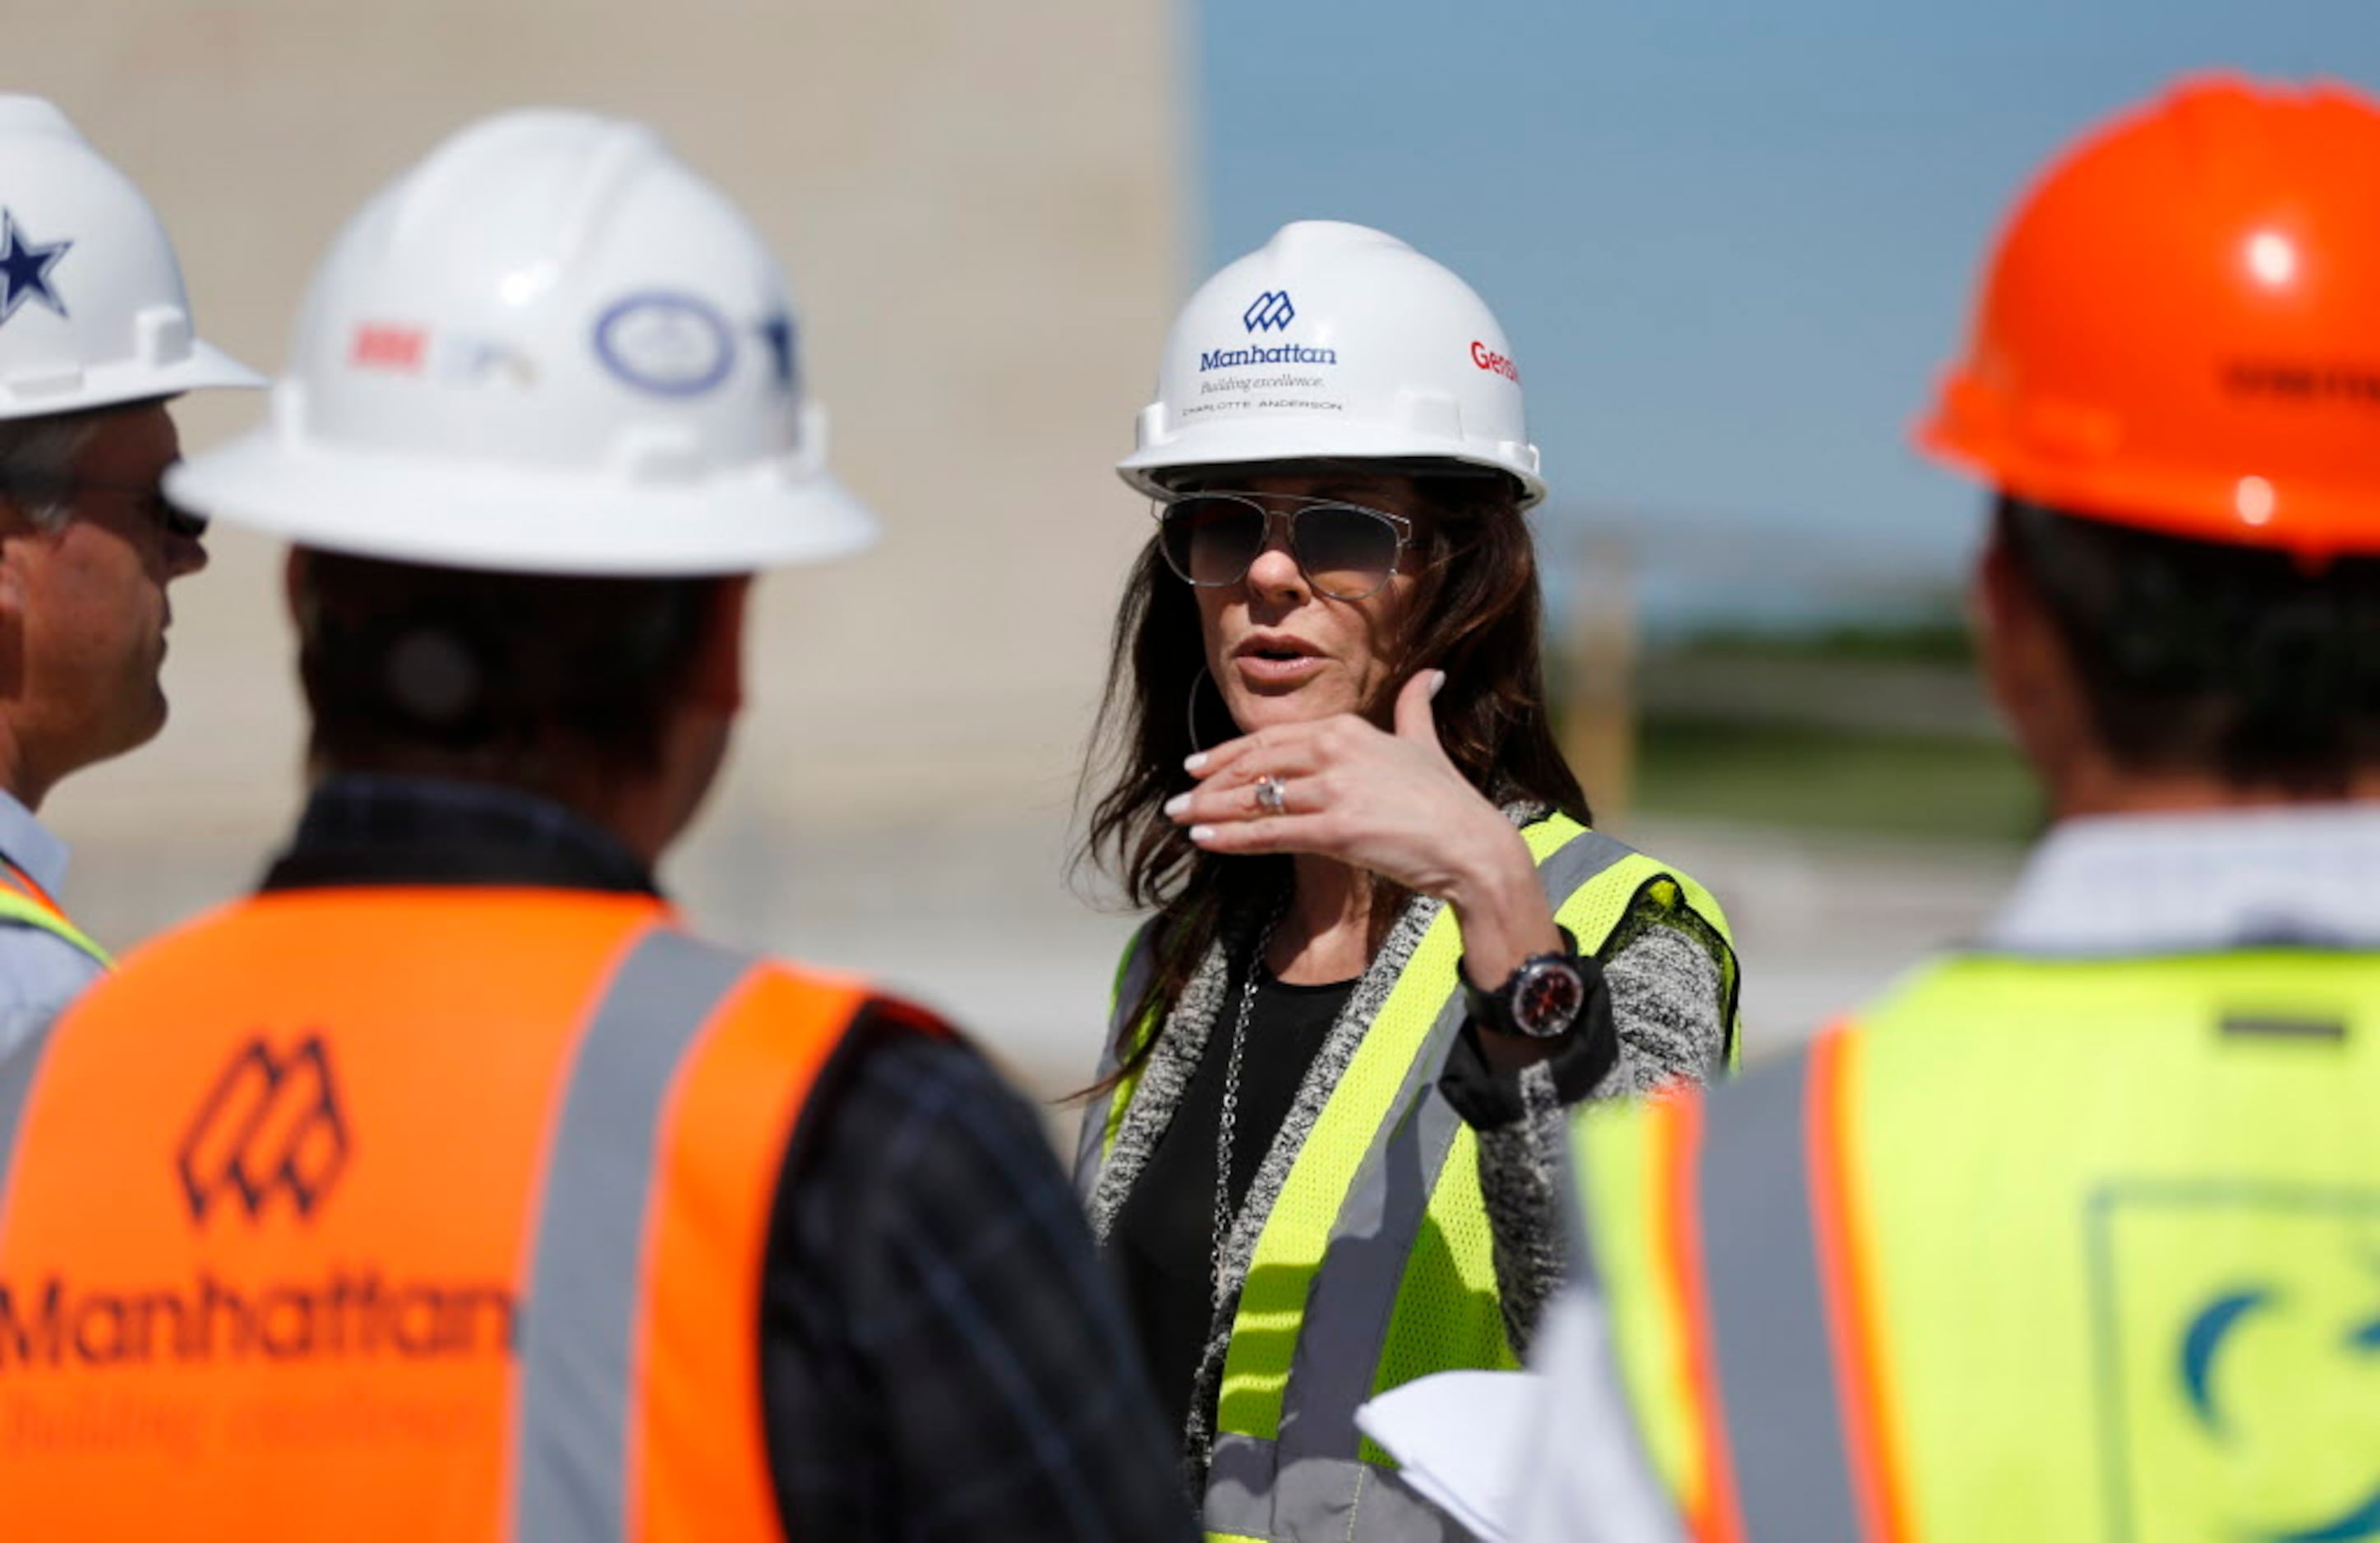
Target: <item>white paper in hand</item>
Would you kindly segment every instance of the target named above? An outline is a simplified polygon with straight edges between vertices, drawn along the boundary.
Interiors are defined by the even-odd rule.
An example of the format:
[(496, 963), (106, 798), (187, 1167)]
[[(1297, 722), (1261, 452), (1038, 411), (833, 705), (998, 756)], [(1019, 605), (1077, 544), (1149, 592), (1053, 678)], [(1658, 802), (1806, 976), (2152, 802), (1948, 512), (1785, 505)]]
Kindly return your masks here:
[(1358, 1408), (1355, 1421), (1362, 1431), (1398, 1460), (1403, 1481), (1486, 1543), (1507, 1543), (1509, 1520), (1514, 1511), (1515, 1455), (1531, 1443), (1525, 1439), (1541, 1415), (1544, 1393), (1537, 1378), (1528, 1373), (1466, 1370), (1429, 1375), (1379, 1395)]
[(1667, 1496), (1644, 1457), (1612, 1361), (1604, 1311), (1592, 1293), (1573, 1285), (1549, 1306), (1539, 1331), (1533, 1373), (1456, 1371), (1423, 1378), (1378, 1397), (1357, 1410), (1358, 1428), (1400, 1461), (1403, 1481), (1486, 1543), (1681, 1543), (1682, 1533)]

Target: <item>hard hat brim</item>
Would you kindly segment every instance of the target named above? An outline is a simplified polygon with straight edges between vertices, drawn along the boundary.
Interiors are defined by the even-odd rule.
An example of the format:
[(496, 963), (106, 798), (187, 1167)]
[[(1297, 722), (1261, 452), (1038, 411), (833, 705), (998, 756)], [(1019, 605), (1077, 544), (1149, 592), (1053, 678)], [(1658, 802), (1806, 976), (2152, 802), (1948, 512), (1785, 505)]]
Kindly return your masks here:
[(193, 340), (188, 356), (163, 369), (132, 359), (87, 369), (75, 388), (54, 395), (14, 393), (0, 383), (0, 420), (16, 420), (97, 409), (175, 396), (200, 389), (261, 389), (270, 383), (269, 378), (207, 342)]
[(617, 479), (387, 454), (311, 452), (290, 445), (267, 428), (208, 451), (168, 471), (168, 496), (199, 513), (312, 548), (391, 560), (469, 569), (552, 575), (669, 577), (742, 573), (840, 558), (872, 545), (880, 529), (873, 514), (831, 475), (759, 475), (674, 484), (623, 484)]
[(1534, 446), (1518, 446), (1508, 459), (1478, 444), (1419, 435), (1399, 427), (1355, 422), (1318, 425), (1312, 417), (1263, 421), (1240, 418), (1218, 421), (1209, 433), (1207, 425), (1196, 425), (1167, 436), (1161, 443), (1142, 448), (1116, 464), (1117, 472), (1126, 483), (1153, 497), (1164, 496), (1170, 478), (1199, 468), (1257, 465), (1322, 459), (1449, 460), (1505, 472), (1520, 485), (1522, 508), (1532, 507), (1545, 498), (1548, 485), (1528, 462), (1536, 459)]
[(1911, 427), (1912, 443), (1933, 462), (2025, 502), (2182, 540), (2290, 550), (2316, 559), (2380, 553), (2380, 533), (2373, 526), (2371, 502), (2357, 487), (2274, 467), (2252, 472), (2253, 461), (2231, 468), (2130, 452), (2119, 423), (2107, 416), (2095, 444), (2074, 431), (2077, 412), (2048, 421), (2066, 430), (2053, 438), (2022, 413), (1953, 373), (1929, 414)]

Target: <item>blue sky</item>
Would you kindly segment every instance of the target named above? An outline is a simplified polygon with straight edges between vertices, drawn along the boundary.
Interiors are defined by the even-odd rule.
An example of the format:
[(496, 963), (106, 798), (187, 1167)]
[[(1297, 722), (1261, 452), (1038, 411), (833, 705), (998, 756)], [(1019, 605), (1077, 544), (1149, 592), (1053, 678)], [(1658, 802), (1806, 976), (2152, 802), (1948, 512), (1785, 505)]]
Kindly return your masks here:
[(2081, 128), (2188, 71), (2222, 67), (2299, 79), (2317, 74), (2380, 91), (2380, 2), (2358, 0), (2007, 0), (1959, 6), (1925, 0), (1708, 0), (1694, 5), (1430, 0), (1194, 0), (1196, 268), (1211, 270), (1294, 217), (1348, 218), (1391, 230), (1470, 279), (1501, 315), (1528, 379), (1531, 419), (1556, 494), (1544, 533), (1559, 554), (1583, 519), (1631, 529), (1658, 595), (1772, 599), (1779, 611), (1849, 604), (1954, 575), (1975, 526), (1980, 495), (1907, 450), (1904, 431), (1960, 338), (1979, 262), (2006, 207), (2038, 164)]

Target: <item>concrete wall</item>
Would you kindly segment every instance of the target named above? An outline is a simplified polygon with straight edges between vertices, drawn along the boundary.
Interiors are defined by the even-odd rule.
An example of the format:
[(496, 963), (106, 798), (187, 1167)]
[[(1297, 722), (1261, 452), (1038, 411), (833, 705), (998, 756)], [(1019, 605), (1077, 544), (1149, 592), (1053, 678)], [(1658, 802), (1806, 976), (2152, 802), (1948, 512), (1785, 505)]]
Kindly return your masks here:
[[(1094, 699), (1116, 587), (1147, 516), (1107, 468), (1125, 449), (1181, 281), (1173, 17), (1166, 0), (678, 0), (665, 6), (566, 0), (103, 0), (49, 11), (6, 83), (55, 97), (93, 140), (148, 189), (177, 237), (202, 330), (256, 363), (276, 363), (301, 285), (334, 231), (369, 190), (479, 113), (537, 102), (644, 116), (752, 212), (787, 264), (802, 301), (810, 378), (833, 414), (832, 456), (842, 476), (885, 516), (889, 540), (855, 563), (781, 574), (762, 587), (753, 646), (753, 697), (738, 759), (678, 875), (696, 906), (732, 905), (722, 929), (785, 946), (768, 857), (890, 820), (1032, 829), (1031, 905), (1054, 905), (1059, 820)], [(177, 589), (167, 681), (175, 721), (152, 747), (65, 784), (43, 812), (79, 847), (75, 908), (102, 936), (122, 942), (243, 884), (295, 804), (299, 733), (273, 547), (225, 531), (211, 572)], [(254, 401), (218, 397), (185, 405), (185, 442), (200, 446), (253, 419)]]

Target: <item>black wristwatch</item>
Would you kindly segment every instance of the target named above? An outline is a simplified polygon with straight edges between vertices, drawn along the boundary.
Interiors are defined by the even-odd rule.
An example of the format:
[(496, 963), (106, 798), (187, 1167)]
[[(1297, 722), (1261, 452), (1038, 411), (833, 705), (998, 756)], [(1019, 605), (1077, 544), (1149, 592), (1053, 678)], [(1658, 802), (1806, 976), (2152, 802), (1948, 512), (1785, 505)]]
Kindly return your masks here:
[(1490, 991), (1474, 985), (1457, 964), (1472, 1021), (1487, 1030), (1535, 1039), (1555, 1039), (1568, 1033), (1582, 1018), (1591, 995), (1590, 965), (1577, 954), (1575, 942), (1565, 929), (1563, 935), (1570, 951), (1535, 955), (1524, 959), (1501, 984)]

